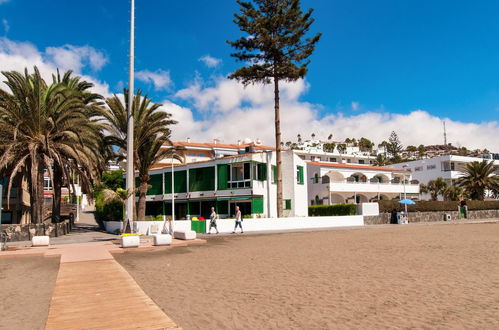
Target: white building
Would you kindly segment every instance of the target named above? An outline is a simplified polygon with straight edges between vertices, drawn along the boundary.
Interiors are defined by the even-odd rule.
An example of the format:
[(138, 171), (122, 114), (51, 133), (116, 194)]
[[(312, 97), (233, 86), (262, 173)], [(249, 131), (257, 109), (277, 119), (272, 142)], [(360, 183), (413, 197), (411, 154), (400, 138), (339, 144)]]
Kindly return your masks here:
[[(244, 153), (211, 160), (174, 165), (174, 187), (175, 213), (176, 219), (185, 219), (195, 216), (209, 217), (211, 207), (215, 207), (218, 213), (223, 217), (234, 215), (234, 209), (236, 205), (240, 207), (243, 215), (251, 215), (255, 217), (277, 217), (276, 190), (276, 153), (272, 151), (259, 151), (261, 152)], [(288, 217), (308, 215), (306, 175), (306, 163), (290, 151), (282, 153), (283, 200), (284, 216)], [(172, 166), (165, 164), (150, 171), (151, 178), (149, 182), (151, 186), (147, 193), (146, 216), (171, 215), (172, 187)]]
[(321, 162), (308, 162), (307, 166), (308, 184), (308, 200), (311, 205), (318, 204), (355, 203), (362, 203), (377, 200), (385, 200), (405, 197), (414, 199), (418, 198), (419, 192), (419, 183), (412, 179), (411, 172), (403, 169), (393, 169), (382, 167), (353, 164), (337, 164)]
[[(403, 169), (410, 170), (414, 179), (418, 180), (421, 184), (426, 184), (430, 181), (439, 178), (443, 178), (448, 185), (454, 184), (456, 180), (463, 175), (462, 171), (468, 163), (475, 161), (482, 162), (484, 158), (450, 155), (444, 155), (442, 156), (412, 161), (390, 165), (389, 167), (396, 169)], [(499, 160), (484, 159), (488, 161), (493, 161), (496, 166), (499, 166)], [(430, 196), (425, 196), (422, 198), (426, 199)], [(499, 169), (495, 171), (499, 175)]]
[[(361, 151), (359, 147), (354, 146), (339, 142), (334, 142), (335, 148), (330, 152), (324, 151), (326, 142), (315, 140), (310, 141), (306, 141), (297, 146), (301, 149), (293, 150), (294, 153), (298, 155), (304, 160), (322, 162), (328, 162), (342, 164), (372, 164), (376, 158), (367, 152)], [(344, 148), (339, 148), (338, 145), (344, 145)]]

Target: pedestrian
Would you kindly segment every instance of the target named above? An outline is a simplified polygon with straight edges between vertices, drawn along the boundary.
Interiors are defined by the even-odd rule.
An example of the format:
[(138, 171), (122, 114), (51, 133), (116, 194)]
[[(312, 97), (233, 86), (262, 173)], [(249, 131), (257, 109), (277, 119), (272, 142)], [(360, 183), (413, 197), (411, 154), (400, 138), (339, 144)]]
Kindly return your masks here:
[(391, 216), (390, 223), (393, 224), (397, 224), (398, 222), (397, 215), (397, 211), (394, 207), (391, 212)]
[(243, 233), (242, 222), (242, 217), (241, 212), (238, 206), (236, 206), (235, 210), (236, 212), (235, 227), (233, 232), (231, 233), (235, 234), (236, 232), (237, 227), (239, 226), (241, 230), (241, 233)]
[(210, 221), (209, 230), (208, 234), (211, 234), (211, 231), (212, 227), (215, 228), (216, 232), (216, 234), (219, 234), (219, 232), (217, 228), (217, 224), (216, 222), (218, 218), (218, 214), (215, 212), (215, 208), (213, 207), (211, 208)]

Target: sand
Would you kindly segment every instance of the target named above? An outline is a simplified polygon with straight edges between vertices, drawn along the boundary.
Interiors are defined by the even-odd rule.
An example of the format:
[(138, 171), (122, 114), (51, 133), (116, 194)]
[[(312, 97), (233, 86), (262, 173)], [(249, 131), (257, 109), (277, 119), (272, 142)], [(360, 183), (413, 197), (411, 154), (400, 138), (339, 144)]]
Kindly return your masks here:
[(0, 258), (0, 308), (1, 314), (0, 329), (9, 329), (23, 330), (44, 329), (48, 313), (50, 301), (55, 283), (59, 267), (59, 258), (47, 258), (40, 256), (8, 258)]
[(483, 224), (400, 226), (254, 236), (241, 235), (210, 238), (209, 244), (168, 250), (126, 253), (114, 256), (131, 274), (150, 297), (184, 329), (273, 329), (298, 328), (304, 329), (389, 328), (466, 328), (499, 329), (499, 223)]

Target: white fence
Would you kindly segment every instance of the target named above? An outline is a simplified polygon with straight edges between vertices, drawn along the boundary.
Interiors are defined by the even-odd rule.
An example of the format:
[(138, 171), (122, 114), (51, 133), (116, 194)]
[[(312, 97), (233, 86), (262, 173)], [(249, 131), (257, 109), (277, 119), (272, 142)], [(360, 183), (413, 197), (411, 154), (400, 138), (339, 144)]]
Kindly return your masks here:
[[(359, 215), (354, 216), (341, 216), (319, 217), (301, 217), (279, 218), (246, 219), (243, 219), (242, 225), (244, 232), (265, 231), (282, 231), (289, 230), (312, 229), (326, 228), (343, 227), (364, 226), (364, 221), (363, 216)], [(217, 226), (220, 233), (229, 233), (233, 231), (235, 226), (235, 220), (227, 220), (217, 220)], [(209, 228), (209, 221), (207, 224), (207, 231)]]
[[(354, 216), (340, 216), (318, 217), (300, 217), (278, 218), (253, 218), (243, 219), (242, 225), (244, 231), (250, 232), (261, 231), (277, 231), (327, 228), (364, 226), (364, 219), (362, 215), (356, 215)], [(137, 233), (147, 235), (153, 234), (157, 230), (158, 233), (162, 231), (164, 223), (163, 221), (135, 221), (134, 226)], [(217, 226), (220, 233), (231, 233), (234, 229), (235, 223), (234, 219), (217, 220)], [(174, 231), (187, 230), (191, 230), (191, 221), (173, 221)], [(105, 222), (106, 231), (110, 233), (119, 233), (121, 228), (122, 222)], [(206, 230), (209, 231), (209, 220), (206, 223)], [(212, 233), (216, 231), (212, 230)]]
[[(169, 223), (162, 221), (135, 221), (133, 224), (135, 232), (145, 235), (150, 235), (154, 233), (161, 233), (164, 226), (169, 229)], [(119, 234), (123, 222), (113, 221), (105, 222), (105, 228), (108, 233)], [(191, 221), (182, 220), (180, 221), (174, 221), (173, 224), (174, 230), (181, 230), (183, 231), (191, 229)]]

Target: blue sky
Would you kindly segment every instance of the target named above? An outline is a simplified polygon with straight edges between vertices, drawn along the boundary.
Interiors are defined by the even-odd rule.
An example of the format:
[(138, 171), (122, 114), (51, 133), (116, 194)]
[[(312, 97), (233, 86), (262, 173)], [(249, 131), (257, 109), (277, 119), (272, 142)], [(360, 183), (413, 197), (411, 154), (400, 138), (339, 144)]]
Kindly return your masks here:
[[(411, 125), (411, 114), (420, 109), (429, 115), (426, 119), (436, 121), (443, 119), (460, 124), (474, 123), (498, 133), (499, 101), (499, 1), (476, 1), (454, 0), (427, 1), (367, 0), (302, 0), (303, 6), (315, 8), (312, 32), (322, 32), (323, 36), (313, 56), (305, 86), (298, 89), (296, 98), (291, 97), (292, 105), (305, 106), (312, 115), (310, 129), (326, 131), (324, 119), (330, 116), (356, 117), (365, 114), (380, 114), (379, 124), (398, 115), (407, 116), (405, 122), (397, 122), (394, 126)], [(233, 0), (152, 1), (136, 0), (136, 70), (164, 76), (156, 84), (137, 81), (137, 85), (159, 102), (168, 101), (190, 111), (194, 121), (208, 121), (219, 116), (220, 100), (203, 105), (202, 99), (215, 89), (221, 91), (224, 77), (240, 65), (229, 56), (231, 50), (224, 40), (238, 38), (241, 34), (231, 17), (238, 8)], [(88, 1), (46, 0), (0, 0), (0, 34), (10, 41), (30, 43), (46, 57), (48, 48), (68, 45), (89, 47), (102, 55), (96, 65), (87, 65), (94, 53), (83, 59), (78, 71), (109, 85), (109, 92), (117, 92), (127, 82), (129, 3), (122, 0)], [(241, 96), (231, 110), (243, 110), (260, 103), (252, 96)], [(200, 84), (195, 96), (178, 92)], [(199, 58), (210, 55), (215, 61), (210, 68)], [(416, 137), (407, 135), (407, 142), (411, 144)], [(402, 141), (407, 129), (401, 128)], [(352, 135), (363, 134), (352, 129)], [(232, 135), (221, 135), (227, 138), (237, 138)], [(378, 139), (384, 132), (372, 137)], [(348, 131), (342, 131), (341, 135), (348, 135)], [(462, 138), (458, 143), (467, 144)]]

